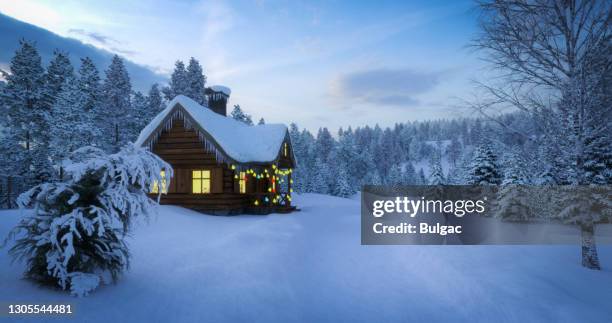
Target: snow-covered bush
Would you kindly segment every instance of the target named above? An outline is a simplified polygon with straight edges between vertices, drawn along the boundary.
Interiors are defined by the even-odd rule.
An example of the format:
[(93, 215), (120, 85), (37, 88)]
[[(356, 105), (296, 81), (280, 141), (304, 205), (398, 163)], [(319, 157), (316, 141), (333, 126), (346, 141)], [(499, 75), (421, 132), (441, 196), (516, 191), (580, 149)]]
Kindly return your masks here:
[(20, 207), (34, 207), (34, 213), (21, 220), (9, 237), (16, 241), (10, 251), (14, 258), (27, 263), (25, 276), (38, 282), (58, 286), (64, 289), (70, 288), (72, 295), (85, 296), (101, 283), (115, 282), (129, 264), (129, 252), (124, 239), (134, 218), (148, 214), (154, 203), (145, 193), (156, 182), (161, 183), (161, 170), (165, 171), (166, 176), (172, 176), (172, 169), (167, 163), (147, 151), (129, 144), (116, 154), (108, 155), (96, 148), (88, 147), (76, 151), (66, 169), (67, 178), (66, 182), (46, 183), (37, 186), (22, 194), (18, 200)]

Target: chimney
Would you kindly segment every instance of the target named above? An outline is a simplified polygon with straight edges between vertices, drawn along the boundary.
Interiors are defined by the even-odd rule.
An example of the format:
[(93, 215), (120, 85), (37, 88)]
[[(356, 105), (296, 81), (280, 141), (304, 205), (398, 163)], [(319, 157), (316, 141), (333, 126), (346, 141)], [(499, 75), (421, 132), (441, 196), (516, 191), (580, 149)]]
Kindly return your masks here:
[(227, 116), (227, 102), (232, 91), (227, 87), (218, 85), (215, 85), (205, 89), (208, 96), (208, 107), (215, 112), (223, 116)]

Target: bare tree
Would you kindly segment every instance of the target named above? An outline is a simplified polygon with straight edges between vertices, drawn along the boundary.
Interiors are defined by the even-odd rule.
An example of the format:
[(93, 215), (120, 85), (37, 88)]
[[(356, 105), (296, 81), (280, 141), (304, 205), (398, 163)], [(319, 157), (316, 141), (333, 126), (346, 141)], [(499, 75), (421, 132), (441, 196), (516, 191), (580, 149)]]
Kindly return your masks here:
[[(481, 32), (471, 45), (485, 53), (485, 59), (493, 68), (494, 74), (490, 83), (479, 83), (482, 96), (470, 102), (470, 106), (510, 131), (523, 135), (530, 140), (540, 141), (540, 145), (550, 144), (542, 161), (555, 169), (557, 184), (576, 185), (611, 184), (611, 147), (609, 135), (610, 125), (610, 85), (612, 69), (611, 32), (612, 2), (596, 0), (492, 0), (477, 2), (482, 14), (479, 20)], [(568, 222), (579, 225), (583, 236), (583, 266), (599, 270), (599, 264), (593, 236), (594, 226), (598, 221), (610, 221), (609, 215), (604, 219), (599, 215), (586, 216), (574, 214), (571, 218), (562, 218)], [(521, 111), (531, 114), (538, 123), (539, 135), (521, 133), (505, 124), (497, 116), (508, 109)]]

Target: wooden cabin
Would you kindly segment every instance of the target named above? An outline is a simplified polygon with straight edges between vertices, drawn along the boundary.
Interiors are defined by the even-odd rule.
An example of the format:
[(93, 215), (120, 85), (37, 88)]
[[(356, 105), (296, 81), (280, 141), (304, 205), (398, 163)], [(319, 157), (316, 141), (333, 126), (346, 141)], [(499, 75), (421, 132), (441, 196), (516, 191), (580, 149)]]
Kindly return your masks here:
[(202, 106), (186, 96), (178, 96), (144, 128), (135, 145), (146, 147), (172, 166), (175, 175), (151, 187), (151, 193), (163, 192), (160, 203), (181, 206), (206, 213), (222, 215), (248, 213), (256, 214), (287, 213), (296, 209), (291, 202), (292, 169), (296, 166), (288, 130), (285, 125), (271, 124), (250, 126), (226, 116), (226, 103), (229, 96), (229, 89), (219, 87), (207, 88), (208, 106)]

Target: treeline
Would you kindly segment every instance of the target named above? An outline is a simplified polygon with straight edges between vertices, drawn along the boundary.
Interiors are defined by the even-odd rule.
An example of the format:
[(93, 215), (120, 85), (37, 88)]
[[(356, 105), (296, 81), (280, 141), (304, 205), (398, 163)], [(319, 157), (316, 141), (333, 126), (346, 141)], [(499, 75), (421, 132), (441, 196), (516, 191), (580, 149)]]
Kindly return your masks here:
[[(568, 184), (575, 181), (578, 175), (569, 168), (560, 170), (558, 164), (571, 161), (559, 142), (559, 138), (543, 131), (541, 125), (549, 122), (524, 113), (509, 113), (494, 122), (483, 119), (464, 118), (460, 119), (398, 123), (392, 127), (382, 128), (378, 126), (340, 129), (334, 137), (327, 128), (320, 128), (315, 136), (306, 129), (300, 130), (296, 124), (291, 124), (290, 133), (298, 166), (295, 171), (295, 189), (299, 192), (313, 192), (347, 197), (356, 193), (364, 185), (451, 185), (474, 184)], [(591, 176), (600, 183), (611, 183), (609, 153), (601, 149), (599, 154), (592, 154), (589, 163), (594, 168)], [(545, 118), (557, 118), (560, 116), (548, 114)], [(508, 132), (508, 126), (515, 130)]]
[(23, 40), (10, 63), (9, 71), (1, 71), (5, 82), (0, 82), (0, 136), (2, 140), (0, 144), (3, 153), (0, 157), (0, 173), (23, 177), (29, 185), (62, 178), (62, 163), (72, 151), (87, 145), (95, 146), (109, 152), (116, 152), (128, 142), (135, 140), (143, 127), (164, 108), (165, 102), (178, 94), (188, 95), (201, 104), (205, 104), (205, 89), (206, 77), (199, 62), (192, 57), (187, 67), (178, 60), (170, 84), (163, 88), (154, 83), (146, 94), (133, 90), (129, 75), (121, 58), (116, 54), (102, 76), (90, 57), (82, 58), (78, 68), (72, 65), (68, 54), (57, 49), (48, 65), (44, 66), (34, 43)]

